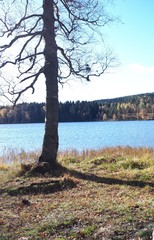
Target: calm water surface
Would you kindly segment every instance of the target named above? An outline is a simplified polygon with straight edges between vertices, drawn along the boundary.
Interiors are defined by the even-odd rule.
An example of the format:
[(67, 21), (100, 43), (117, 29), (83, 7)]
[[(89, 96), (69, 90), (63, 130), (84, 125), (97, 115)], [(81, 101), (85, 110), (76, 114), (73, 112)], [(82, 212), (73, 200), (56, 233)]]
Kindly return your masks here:
[[(59, 130), (60, 150), (76, 148), (75, 149), (79, 150), (88, 149), (95, 149), (108, 146), (129, 146), (136, 147), (141, 146), (154, 148), (154, 121), (123, 121), (119, 122), (99, 122), (63, 123), (59, 123)], [(27, 151), (35, 150), (40, 149), (42, 144), (44, 131), (44, 124), (0, 124), (0, 156), (7, 148), (23, 149)]]

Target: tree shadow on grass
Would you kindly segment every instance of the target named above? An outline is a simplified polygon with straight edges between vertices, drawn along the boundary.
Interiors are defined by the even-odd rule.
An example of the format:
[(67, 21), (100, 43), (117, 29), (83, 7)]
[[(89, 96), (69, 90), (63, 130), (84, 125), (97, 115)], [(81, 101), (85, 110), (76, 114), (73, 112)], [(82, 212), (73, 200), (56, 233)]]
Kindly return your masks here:
[(154, 188), (154, 182), (148, 182), (136, 180), (126, 180), (111, 178), (105, 177), (101, 177), (94, 174), (92, 174), (82, 173), (75, 170), (70, 170), (70, 172), (71, 176), (72, 176), (79, 179), (91, 181), (93, 182), (105, 184), (112, 185), (118, 184), (119, 185), (126, 185), (136, 187), (142, 188), (146, 186), (148, 186), (152, 188)]
[(42, 182), (34, 182), (26, 185), (22, 185), (18, 187), (10, 187), (1, 189), (0, 191), (1, 195), (3, 193), (7, 193), (10, 195), (14, 196), (21, 195), (38, 194), (49, 194), (70, 189), (76, 187), (76, 183), (71, 179), (69, 178), (63, 179), (50, 180), (48, 181), (46, 180)]
[(154, 188), (154, 184), (153, 182), (149, 182), (136, 180), (125, 180), (113, 178), (97, 176), (98, 175), (79, 172), (75, 170), (70, 170), (64, 167), (60, 168), (59, 176), (61, 176), (65, 174), (69, 174), (70, 176), (70, 177), (65, 178), (53, 179), (47, 180), (44, 176), (44, 180), (39, 182), (34, 182), (16, 187), (5, 187), (1, 189), (0, 190), (0, 194), (4, 193), (8, 193), (10, 195), (18, 195), (39, 194), (49, 194), (54, 193), (60, 191), (71, 189), (76, 187), (77, 184), (71, 176), (78, 179), (85, 180), (98, 183), (110, 185), (122, 185), (136, 187), (142, 188), (147, 186), (151, 187), (149, 188)]

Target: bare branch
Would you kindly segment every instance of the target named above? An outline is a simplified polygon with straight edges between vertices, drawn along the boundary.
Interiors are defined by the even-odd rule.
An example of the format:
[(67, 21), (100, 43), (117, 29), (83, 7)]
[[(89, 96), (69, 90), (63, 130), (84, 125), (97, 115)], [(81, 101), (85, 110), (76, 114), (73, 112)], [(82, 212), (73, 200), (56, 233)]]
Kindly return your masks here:
[[(59, 72), (57, 78), (58, 81), (63, 84), (66, 81), (71, 78), (75, 78), (84, 79), (88, 81), (92, 78), (101, 76), (108, 68), (112, 66), (115, 59), (112, 55), (103, 53), (101, 58), (98, 58), (98, 54), (97, 43), (101, 42), (102, 50), (104, 47), (103, 43), (102, 30), (98, 29), (104, 26), (114, 20), (114, 19), (107, 14), (103, 5), (100, 0), (87, 0), (83, 1), (77, 0), (54, 0), (53, 3), (54, 16), (53, 21), (55, 29), (54, 29), (58, 53), (57, 59)], [(18, 100), (23, 93), (30, 88), (34, 91), (34, 85), (40, 74), (44, 71), (42, 66), (46, 60), (44, 57), (44, 28), (43, 24), (44, 20), (44, 15), (39, 13), (41, 11), (31, 12), (30, 9), (31, 4), (29, 0), (27, 0), (22, 4), (23, 8), (20, 19), (16, 20), (16, 16), (11, 15), (4, 9), (4, 16), (0, 16), (0, 24), (3, 26), (1, 32), (1, 37), (7, 37), (7, 43), (0, 46), (1, 59), (0, 68), (5, 70), (9, 64), (16, 66), (18, 71), (17, 80), (21, 83), (30, 84), (20, 91), (16, 91), (16, 86), (11, 94), (18, 95), (16, 99)], [(19, 47), (16, 54), (13, 49)], [(11, 4), (15, 4), (17, 0), (13, 0)], [(93, 47), (94, 42), (96, 47)], [(11, 52), (12, 54), (6, 55)]]
[(21, 82), (23, 82), (29, 79), (33, 79), (31, 83), (32, 84), (30, 84), (26, 87), (21, 90), (16, 92), (12, 92), (12, 95), (17, 95), (16, 99), (14, 100), (14, 104), (15, 106), (17, 102), (23, 93), (27, 91), (28, 89), (32, 89), (32, 94), (33, 94), (35, 90), (34, 87), (35, 84), (41, 73), (42, 74), (44, 70), (44, 68), (41, 68), (36, 74), (32, 75), (29, 76), (21, 80)]
[(36, 31), (35, 33), (31, 33), (19, 35), (15, 37), (15, 38), (11, 40), (9, 44), (4, 45), (0, 46), (0, 52), (3, 52), (4, 50), (9, 48), (16, 42), (20, 39), (24, 39), (31, 36), (34, 36), (32, 37), (37, 36), (42, 34), (42, 31)]
[(8, 36), (8, 37), (15, 31), (20, 27), (21, 27), (21, 23), (27, 21), (25, 20), (33, 19), (34, 21), (34, 18), (38, 17), (38, 19), (35, 23), (34, 27), (30, 29), (30, 32), (32, 32), (35, 28), (40, 20), (42, 19), (42, 15), (38, 14), (33, 14), (26, 17), (25, 15), (22, 19), (19, 19), (21, 20), (17, 23), (16, 24), (12, 29), (10, 29)]

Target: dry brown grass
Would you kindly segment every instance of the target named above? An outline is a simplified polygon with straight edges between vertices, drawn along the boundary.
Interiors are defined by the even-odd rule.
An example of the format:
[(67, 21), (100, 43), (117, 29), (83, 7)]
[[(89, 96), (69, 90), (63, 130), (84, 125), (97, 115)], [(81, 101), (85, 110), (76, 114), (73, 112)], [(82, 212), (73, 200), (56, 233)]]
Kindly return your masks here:
[[(84, 151), (80, 153), (74, 150), (70, 151), (60, 152), (58, 158), (61, 163), (71, 171), (65, 176), (54, 179), (49, 175), (37, 177), (16, 177), (20, 166), (20, 159), (22, 155), (21, 162), (35, 160), (38, 153), (22, 154), (13, 158), (12, 165), (6, 165), (4, 159), (0, 162), (1, 189), (0, 204), (0, 234), (0, 240), (23, 240), (50, 240), (64, 240), (97, 239), (114, 240), (151, 239), (152, 231), (154, 228), (154, 150), (145, 148), (116, 147), (97, 150)], [(16, 162), (18, 167), (13, 167)]]

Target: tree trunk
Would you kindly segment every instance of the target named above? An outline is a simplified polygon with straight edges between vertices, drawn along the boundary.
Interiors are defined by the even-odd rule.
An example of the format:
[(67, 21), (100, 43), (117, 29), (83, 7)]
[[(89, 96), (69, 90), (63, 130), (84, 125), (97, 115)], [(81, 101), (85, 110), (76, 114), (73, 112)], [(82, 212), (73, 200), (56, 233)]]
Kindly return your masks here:
[(43, 8), (44, 12), (43, 13), (44, 29), (43, 31), (45, 43), (44, 54), (45, 60), (44, 73), (46, 80), (46, 114), (45, 131), (43, 144), (41, 156), (39, 158), (38, 162), (46, 162), (50, 164), (52, 170), (53, 169), (55, 168), (57, 164), (57, 159), (56, 161), (57, 156), (58, 146), (58, 112), (59, 108), (58, 101), (58, 79), (57, 81), (58, 73), (58, 66), (57, 51), (57, 47), (55, 39), (54, 18), (54, 11), (53, 0), (44, 0), (43, 3)]

